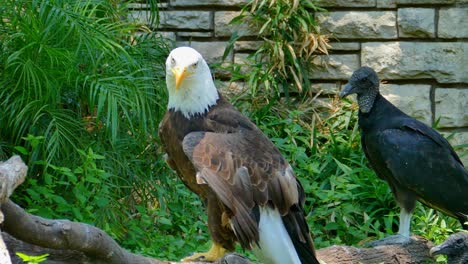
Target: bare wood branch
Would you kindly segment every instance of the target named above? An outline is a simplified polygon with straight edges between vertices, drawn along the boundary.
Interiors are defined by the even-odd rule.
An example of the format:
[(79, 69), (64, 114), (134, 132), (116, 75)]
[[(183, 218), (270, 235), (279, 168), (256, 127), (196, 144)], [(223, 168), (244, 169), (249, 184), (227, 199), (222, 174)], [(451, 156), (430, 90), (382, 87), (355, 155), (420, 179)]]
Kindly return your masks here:
[(0, 234), (0, 264), (11, 264), (11, 259), (9, 253), (9, 252), (3, 238), (2, 234)]
[(148, 258), (134, 254), (122, 248), (108, 235), (103, 231), (91, 225), (63, 220), (50, 220), (27, 213), (19, 206), (8, 200), (2, 204), (1, 208), (5, 215), (4, 227), (4, 231), (21, 240), (32, 244), (55, 249), (67, 249), (76, 250), (82, 252), (88, 256), (107, 263), (129, 263), (156, 264), (165, 263), (158, 260)]
[(26, 165), (19, 156), (15, 155), (8, 160), (4, 162), (0, 162), (0, 205), (4, 201), (8, 199), (13, 192), (16, 187), (23, 183), (26, 176), (27, 171), (27, 167)]
[(337, 263), (344, 264), (353, 264), (357, 263), (368, 264), (375, 263), (396, 264), (411, 263), (416, 264), (431, 263), (434, 261), (429, 253), (430, 249), (434, 244), (421, 236), (413, 236), (411, 242), (405, 245), (391, 245), (379, 246), (372, 248), (359, 248), (348, 246), (333, 246), (321, 249), (317, 251), (317, 258), (327, 264)]
[[(13, 254), (16, 252), (21, 252), (30, 255), (36, 255), (49, 254), (46, 264), (83, 264), (87, 263), (100, 264), (105, 262), (91, 259), (81, 252), (75, 250), (59, 249), (52, 249), (30, 244), (15, 238), (7, 233), (3, 232), (2, 234), (12, 257), (13, 264), (23, 264), (24, 262), (18, 257)], [(253, 264), (248, 259), (237, 254), (228, 254), (216, 263), (221, 264)], [(164, 263), (172, 263), (183, 264), (183, 262), (178, 263), (176, 262), (161, 262)], [(198, 264), (208, 264), (199, 262)], [(194, 264), (192, 261), (190, 264)]]
[[(23, 182), (26, 177), (26, 172), (28, 171), (28, 167), (19, 156), (15, 155), (8, 160), (4, 162), (0, 162), (0, 204), (7, 200), (16, 188)], [(0, 218), (0, 223), (1, 223), (3, 218)]]
[(0, 204), (4, 201), (9, 198), (9, 197), (13, 192), (16, 187), (23, 183), (26, 176), (27, 171), (27, 167), (26, 165), (19, 156), (15, 155), (8, 160), (4, 162), (0, 162)]
[[(0, 204), (7, 200), (17, 186), (18, 187), (22, 183), (23, 183), (26, 176), (27, 171), (27, 167), (19, 156), (13, 156), (8, 160), (4, 162), (0, 162)], [(2, 235), (0, 233), (0, 264), (10, 264), (11, 262), (10, 256), (3, 239)], [(0, 223), (2, 223), (4, 219), (4, 215), (0, 209)]]
[(62, 264), (69, 263), (72, 261), (77, 264), (84, 263), (91, 263), (91, 259), (84, 254), (78, 251), (70, 250), (62, 250), (46, 248), (31, 244), (25, 242), (17, 239), (9, 234), (2, 231), (2, 235), (10, 254), (12, 263), (24, 263), (18, 255), (14, 254), (18, 252), (31, 256), (36, 256), (46, 254), (50, 255), (47, 260), (47, 264)]

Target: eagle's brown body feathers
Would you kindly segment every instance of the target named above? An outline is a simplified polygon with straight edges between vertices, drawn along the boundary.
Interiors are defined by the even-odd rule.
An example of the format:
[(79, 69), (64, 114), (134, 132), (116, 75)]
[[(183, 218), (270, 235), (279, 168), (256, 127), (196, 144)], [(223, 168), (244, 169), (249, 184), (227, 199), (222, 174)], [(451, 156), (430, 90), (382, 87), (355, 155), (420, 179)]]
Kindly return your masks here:
[(301, 185), (296, 179), (291, 168), (271, 141), (247, 118), (238, 111), (228, 102), (221, 95), (216, 104), (210, 107), (206, 113), (194, 115), (188, 119), (181, 112), (169, 109), (160, 126), (159, 134), (169, 158), (168, 162), (176, 171), (186, 186), (201, 197), (207, 203), (208, 225), (213, 240), (229, 250), (234, 249), (234, 242), (239, 241), (244, 248), (249, 249), (258, 243), (259, 237), (258, 225), (259, 217), (259, 206), (268, 206), (279, 210), (285, 226), (296, 248), (301, 248), (298, 253), (303, 263), (307, 263), (308, 255), (314, 254), (312, 242), (302, 209), (304, 198), (304, 192)]

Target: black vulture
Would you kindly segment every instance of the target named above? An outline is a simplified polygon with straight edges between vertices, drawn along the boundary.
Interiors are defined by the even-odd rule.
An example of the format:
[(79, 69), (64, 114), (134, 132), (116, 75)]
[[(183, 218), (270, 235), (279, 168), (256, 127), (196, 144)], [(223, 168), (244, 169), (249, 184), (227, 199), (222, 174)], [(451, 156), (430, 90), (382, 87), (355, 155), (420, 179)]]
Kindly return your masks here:
[(468, 232), (460, 232), (451, 235), (441, 244), (432, 248), (430, 252), (432, 256), (443, 254), (443, 255), (447, 255), (447, 264), (468, 264)]
[(375, 71), (369, 67), (362, 67), (353, 73), (348, 83), (340, 94), (341, 98), (351, 94), (356, 94), (359, 107), (358, 119), (361, 135), (361, 142), (363, 150), (372, 168), (380, 178), (388, 182), (395, 198), (400, 207), (400, 220), (398, 234), (373, 243), (372, 245), (408, 243), (410, 238), (410, 222), (412, 213), (418, 200), (424, 204), (458, 219), (467, 230), (468, 212), (468, 172), (464, 167), (460, 159), (446, 139), (435, 130), (421, 122), (407, 115), (389, 102), (379, 93), (379, 79)]

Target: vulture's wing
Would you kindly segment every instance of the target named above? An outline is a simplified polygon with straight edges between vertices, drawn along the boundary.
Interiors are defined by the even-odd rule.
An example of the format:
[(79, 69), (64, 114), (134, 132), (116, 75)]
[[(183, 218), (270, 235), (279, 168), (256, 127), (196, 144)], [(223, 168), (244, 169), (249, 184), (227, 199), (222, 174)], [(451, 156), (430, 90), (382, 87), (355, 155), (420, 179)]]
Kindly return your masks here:
[(435, 130), (423, 123), (419, 121), (412, 118), (403, 118), (405, 119), (401, 120), (402, 127), (422, 134), (429, 138), (439, 145), (442, 148), (448, 151), (452, 157), (454, 159), (460, 163), (462, 165), (464, 165), (448, 141)]
[(462, 165), (452, 148), (438, 133), (411, 120), (408, 120), (401, 123), (400, 127), (380, 131), (377, 135), (377, 144), (373, 147), (377, 148), (377, 152), (391, 172), (392, 176), (400, 185), (414, 192), (425, 202), (441, 210), (453, 215), (468, 210), (468, 192), (465, 190), (468, 185), (468, 174)]

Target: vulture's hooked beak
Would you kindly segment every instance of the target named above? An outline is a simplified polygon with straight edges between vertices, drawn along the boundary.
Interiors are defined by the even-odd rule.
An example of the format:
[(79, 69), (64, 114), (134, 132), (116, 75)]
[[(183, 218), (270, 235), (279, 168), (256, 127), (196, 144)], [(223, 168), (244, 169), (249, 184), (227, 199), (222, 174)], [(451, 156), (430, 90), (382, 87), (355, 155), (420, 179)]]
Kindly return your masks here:
[(442, 245), (435, 246), (430, 249), (430, 256), (434, 256), (437, 255), (446, 253), (443, 251), (447, 248), (446, 247), (444, 244), (440, 244)]
[(180, 86), (182, 81), (186, 78), (187, 74), (187, 67), (175, 67), (171, 69), (171, 70), (175, 77), (175, 87), (178, 91)]
[(348, 83), (344, 86), (344, 88), (339, 95), (341, 99), (342, 98), (343, 98), (353, 93), (353, 86)]

